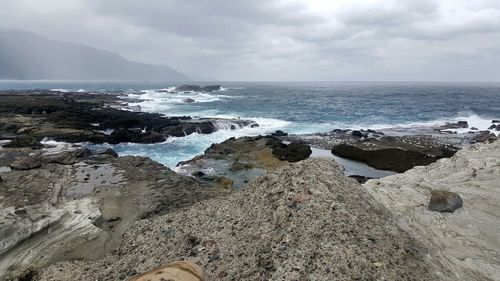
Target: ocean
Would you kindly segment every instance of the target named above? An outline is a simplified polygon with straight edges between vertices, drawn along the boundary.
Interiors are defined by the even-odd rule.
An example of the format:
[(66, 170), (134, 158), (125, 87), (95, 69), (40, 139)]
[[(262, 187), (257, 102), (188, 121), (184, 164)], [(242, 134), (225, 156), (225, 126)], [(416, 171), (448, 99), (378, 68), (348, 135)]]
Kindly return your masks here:
[[(82, 82), (60, 81), (0, 81), (0, 89), (58, 89), (64, 91), (119, 92), (125, 97), (140, 97), (147, 100), (133, 105), (139, 105), (143, 111), (160, 113), (170, 116), (215, 117), (251, 119), (256, 121), (261, 127), (232, 130), (223, 126), (218, 132), (208, 135), (193, 134), (182, 138), (170, 138), (166, 142), (157, 144), (122, 144), (112, 147), (121, 155), (140, 155), (147, 156), (170, 167), (174, 167), (180, 161), (187, 160), (201, 153), (213, 143), (221, 142), (230, 137), (251, 136), (270, 133), (279, 130), (295, 134), (325, 132), (335, 129), (375, 129), (429, 125), (467, 120), (470, 127), (475, 127), (481, 130), (489, 128), (492, 119), (500, 119), (500, 83), (454, 83), (422, 82), (226, 82), (222, 83), (196, 82), (189, 83), (203, 85), (222, 84), (223, 90), (207, 93), (173, 93), (174, 87), (183, 83), (161, 82)], [(184, 101), (188, 98), (196, 101), (190, 104)]]

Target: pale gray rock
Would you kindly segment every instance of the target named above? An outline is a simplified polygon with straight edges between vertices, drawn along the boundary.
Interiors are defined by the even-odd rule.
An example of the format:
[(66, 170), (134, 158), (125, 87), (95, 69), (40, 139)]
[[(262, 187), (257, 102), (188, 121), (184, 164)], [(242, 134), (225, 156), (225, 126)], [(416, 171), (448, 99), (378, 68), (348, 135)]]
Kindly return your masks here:
[[(364, 186), (376, 199), (395, 214), (399, 219), (399, 225), (409, 232), (429, 249), (428, 259), (441, 273), (439, 280), (500, 280), (500, 142), (496, 141), (490, 144), (475, 144), (459, 151), (452, 158), (440, 160), (426, 167), (416, 167), (402, 174), (391, 176), (381, 179), (368, 181)], [(433, 190), (449, 191), (459, 194), (463, 199), (463, 207), (451, 213), (434, 212), (428, 209), (429, 199)]]

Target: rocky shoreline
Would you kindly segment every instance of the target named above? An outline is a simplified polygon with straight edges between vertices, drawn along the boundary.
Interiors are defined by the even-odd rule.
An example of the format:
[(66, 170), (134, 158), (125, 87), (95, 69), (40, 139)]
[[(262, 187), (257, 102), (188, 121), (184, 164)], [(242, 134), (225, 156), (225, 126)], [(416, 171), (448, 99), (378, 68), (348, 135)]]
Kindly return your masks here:
[(234, 129), (257, 126), (258, 124), (250, 120), (212, 118), (192, 118), (188, 116), (168, 117), (153, 113), (138, 112), (127, 110), (127, 105), (130, 99), (122, 100), (120, 94), (100, 93), (62, 92), (46, 90), (33, 90), (31, 91), (0, 91), (0, 139), (8, 139), (13, 141), (6, 146), (15, 147), (40, 147), (40, 141), (45, 137), (49, 137), (54, 140), (74, 143), (78, 142), (107, 143), (115, 144), (123, 142), (146, 143), (164, 142), (168, 137), (183, 137), (193, 133), (208, 134), (215, 132), (222, 126)]
[[(470, 129), (470, 133), (451, 134), (448, 130), (465, 129), (464, 122), (411, 131), (336, 130), (326, 133), (306, 135), (290, 135), (280, 131), (268, 136), (232, 138), (209, 147), (203, 154), (179, 164), (174, 171), (145, 157), (119, 156), (111, 149), (90, 150), (78, 143), (162, 142), (170, 136), (180, 137), (194, 133), (209, 134), (221, 128), (232, 129), (258, 125), (250, 120), (198, 119), (187, 117), (170, 117), (124, 109), (131, 100), (123, 100), (118, 93), (66, 93), (42, 90), (0, 93), (0, 280), (128, 280), (142, 272), (175, 260), (191, 260), (202, 266), (211, 280), (500, 280), (499, 240), (500, 210), (498, 192), (500, 145), (494, 134)], [(402, 173), (380, 179), (371, 179), (362, 175), (347, 175), (338, 160)], [(431, 207), (428, 200), (438, 191), (457, 195), (461, 203), (451, 208)], [(63, 148), (53, 147), (43, 140), (48, 138), (68, 142)], [(317, 148), (323, 148), (334, 159), (316, 158)], [(436, 199), (437, 204), (448, 204), (446, 195)], [(185, 85), (184, 91), (193, 91), (193, 85)], [(492, 132), (499, 126), (492, 121)], [(201, 90), (214, 91), (215, 86)]]

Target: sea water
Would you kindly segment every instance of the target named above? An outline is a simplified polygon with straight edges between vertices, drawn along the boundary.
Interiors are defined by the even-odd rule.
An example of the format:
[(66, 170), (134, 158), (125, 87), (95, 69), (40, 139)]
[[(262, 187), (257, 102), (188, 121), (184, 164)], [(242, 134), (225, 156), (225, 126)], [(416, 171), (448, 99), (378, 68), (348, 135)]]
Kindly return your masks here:
[[(175, 87), (183, 83), (161, 82), (116, 82), (24, 81), (0, 81), (0, 89), (56, 89), (64, 91), (119, 92), (124, 97), (145, 99), (132, 105), (140, 107), (143, 111), (160, 113), (170, 116), (211, 117), (253, 119), (261, 126), (257, 128), (246, 128), (238, 130), (222, 130), (209, 135), (194, 134), (180, 138), (169, 138), (164, 143), (154, 144), (120, 144), (114, 147), (119, 154), (141, 155), (148, 156), (172, 168), (180, 161), (187, 160), (201, 153), (213, 143), (221, 142), (230, 137), (251, 136), (270, 133), (278, 129), (294, 134), (324, 132), (339, 128), (344, 129), (376, 129), (440, 124), (462, 120), (467, 120), (470, 126), (481, 130), (489, 128), (492, 119), (500, 119), (500, 83), (449, 83), (427, 82), (228, 82), (221, 83), (199, 82), (190, 83), (199, 85), (222, 84), (223, 90), (206, 93), (196, 92), (175, 92)], [(191, 99), (195, 102), (187, 103), (185, 99)]]

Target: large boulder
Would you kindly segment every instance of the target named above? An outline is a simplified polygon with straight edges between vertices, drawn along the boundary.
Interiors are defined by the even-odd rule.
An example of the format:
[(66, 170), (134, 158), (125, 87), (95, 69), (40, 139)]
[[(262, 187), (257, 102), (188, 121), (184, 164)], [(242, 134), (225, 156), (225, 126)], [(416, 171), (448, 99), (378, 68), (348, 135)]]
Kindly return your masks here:
[(341, 144), (337, 145), (332, 148), (332, 153), (337, 156), (363, 162), (372, 167), (382, 170), (387, 170), (399, 172), (404, 172), (416, 166), (424, 166), (434, 162), (441, 158), (450, 157), (456, 153), (457, 149), (453, 147), (439, 143), (435, 143), (426, 139), (407, 137), (384, 137), (380, 139), (367, 140), (362, 142), (358, 142), (347, 144)]
[(273, 153), (279, 160), (291, 162), (297, 162), (308, 158), (312, 153), (312, 151), (309, 145), (304, 144), (300, 142), (291, 142), (289, 145), (283, 144), (276, 146), (272, 149)]
[(463, 201), (460, 196), (456, 193), (448, 191), (432, 191), (428, 209), (432, 211), (445, 212), (453, 212), (457, 209), (463, 207)]

